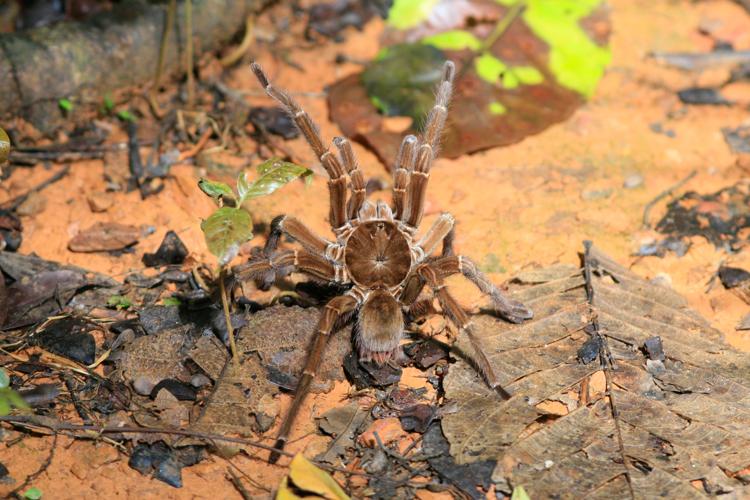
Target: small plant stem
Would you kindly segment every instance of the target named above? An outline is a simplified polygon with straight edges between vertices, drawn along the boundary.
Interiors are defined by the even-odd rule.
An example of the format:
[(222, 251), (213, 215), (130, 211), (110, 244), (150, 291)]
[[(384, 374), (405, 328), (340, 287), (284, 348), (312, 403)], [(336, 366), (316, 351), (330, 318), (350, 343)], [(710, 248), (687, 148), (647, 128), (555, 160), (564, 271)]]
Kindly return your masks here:
[(232, 357), (234, 363), (239, 365), (239, 358), (236, 347), (234, 333), (231, 321), (228, 299), (224, 283), (225, 279), (225, 271), (224, 266), (220, 266), (219, 283), (221, 298), (225, 319)]
[(157, 66), (154, 78), (154, 83), (153, 85), (154, 89), (158, 89), (161, 78), (167, 45), (168, 45), (169, 35), (174, 25), (174, 21), (176, 10), (176, 0), (170, 0), (168, 7), (165, 23), (160, 42)]
[(519, 15), (522, 13), (526, 6), (526, 0), (520, 0), (511, 6), (504, 16), (498, 21), (490, 35), (483, 41), (479, 53), (489, 50), (506, 31)]
[(194, 103), (195, 93), (195, 89), (193, 69), (193, 35), (192, 12), (192, 0), (187, 0), (185, 4), (186, 30), (186, 60), (187, 82), (187, 108), (192, 109)]

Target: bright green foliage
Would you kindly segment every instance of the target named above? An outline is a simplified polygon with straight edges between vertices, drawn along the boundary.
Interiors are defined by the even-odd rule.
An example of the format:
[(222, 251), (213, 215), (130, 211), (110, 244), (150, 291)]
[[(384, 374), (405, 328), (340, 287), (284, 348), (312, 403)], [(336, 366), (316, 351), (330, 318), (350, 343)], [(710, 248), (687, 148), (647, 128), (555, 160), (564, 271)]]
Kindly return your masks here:
[(110, 113), (113, 111), (114, 107), (115, 104), (110, 95), (105, 95), (104, 99), (103, 100), (103, 108), (106, 113)]
[(608, 47), (600, 47), (589, 38), (578, 22), (591, 13), (602, 2), (598, 0), (529, 0), (523, 18), (532, 31), (549, 45), (549, 68), (561, 85), (576, 91), (588, 98), (592, 95), (598, 82), (611, 58), (611, 53)]
[(73, 106), (72, 102), (68, 99), (67, 98), (63, 98), (58, 101), (59, 106), (63, 111), (68, 112), (72, 111), (73, 107)]
[(23, 494), (23, 498), (27, 500), (40, 500), (42, 497), (42, 492), (38, 488), (34, 487), (27, 489)]
[(507, 108), (502, 103), (498, 101), (494, 101), (489, 104), (489, 112), (493, 115), (501, 115), (506, 113), (507, 112)]
[(120, 295), (113, 295), (108, 298), (107, 303), (108, 307), (118, 309), (118, 310), (131, 308), (132, 303), (127, 297)]
[(8, 415), (13, 407), (20, 409), (27, 409), (28, 406), (21, 396), (14, 390), (10, 386), (10, 379), (7, 373), (4, 369), (0, 368), (0, 416)]
[(462, 30), (452, 30), (429, 36), (422, 39), (422, 43), (428, 44), (442, 50), (459, 50), (468, 49), (477, 51), (482, 47), (482, 42), (470, 32)]
[(10, 153), (11, 146), (9, 137), (5, 131), (0, 127), (0, 167), (8, 160)]
[(388, 18), (388, 24), (397, 29), (404, 30), (416, 26), (428, 17), (432, 9), (438, 2), (438, 0), (394, 0), (393, 4), (389, 11)]
[(237, 254), (242, 243), (252, 238), (252, 221), (249, 213), (241, 208), (221, 207), (200, 224), (209, 251), (217, 257), (221, 266), (228, 264)]
[(222, 197), (236, 201), (234, 193), (228, 184), (216, 181), (211, 181), (202, 177), (198, 183), (199, 188), (207, 195), (219, 201)]
[(301, 177), (306, 177), (312, 174), (311, 170), (293, 163), (282, 161), (276, 157), (263, 163), (256, 168), (260, 176), (256, 181), (250, 184), (248, 182), (245, 173), (241, 173), (238, 179), (237, 187), (240, 200), (240, 204), (247, 200), (269, 194), (274, 192), (296, 178)]
[(121, 111), (117, 112), (117, 116), (120, 120), (125, 121), (133, 122), (136, 121), (135, 117), (130, 111), (126, 110), (119, 110)]
[[(200, 189), (215, 200), (220, 207), (214, 213), (200, 224), (208, 249), (218, 258), (220, 266), (225, 266), (237, 255), (240, 245), (253, 237), (251, 216), (241, 205), (247, 200), (272, 193), (296, 178), (310, 176), (312, 171), (296, 164), (273, 158), (257, 166), (259, 177), (253, 182), (249, 182), (244, 171), (237, 178), (237, 193), (227, 184), (201, 178), (198, 184)], [(225, 200), (230, 200), (233, 206), (223, 206)]]

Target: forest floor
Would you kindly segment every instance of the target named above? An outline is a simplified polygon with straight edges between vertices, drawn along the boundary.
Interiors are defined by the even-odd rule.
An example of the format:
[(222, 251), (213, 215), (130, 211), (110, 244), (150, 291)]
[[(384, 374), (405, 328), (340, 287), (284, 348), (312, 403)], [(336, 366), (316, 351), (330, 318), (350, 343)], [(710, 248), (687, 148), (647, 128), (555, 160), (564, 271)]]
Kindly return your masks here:
[[(664, 190), (697, 172), (676, 194), (691, 190), (709, 194), (748, 178), (748, 171), (725, 141), (721, 128), (747, 124), (750, 83), (735, 83), (723, 89), (724, 96), (740, 104), (729, 106), (685, 106), (675, 92), (685, 87), (714, 84), (728, 75), (724, 69), (690, 73), (660, 66), (646, 56), (651, 52), (698, 52), (711, 50), (716, 38), (729, 42), (738, 50), (750, 50), (750, 14), (731, 1), (682, 1), (610, 0), (612, 61), (591, 100), (565, 121), (519, 143), (449, 160), (439, 158), (433, 168), (428, 191), (426, 225), (445, 210), (457, 218), (456, 249), (476, 259), (498, 284), (524, 269), (556, 263), (578, 263), (583, 240), (593, 240), (600, 249), (644, 279), (662, 278), (725, 335), (727, 343), (750, 352), (750, 334), (734, 328), (750, 309), (749, 305), (720, 285), (708, 286), (721, 264), (750, 268), (750, 255), (745, 251), (730, 255), (699, 237), (692, 240), (685, 256), (634, 257), (639, 248), (659, 235), (641, 225), (645, 206)], [(214, 263), (205, 246), (199, 224), (215, 207), (197, 188), (197, 180), (207, 171), (188, 162), (174, 166), (161, 194), (142, 199), (138, 192), (107, 192), (114, 204), (107, 211), (93, 214), (87, 201), (92, 194), (106, 192), (105, 174), (128, 167), (91, 160), (72, 163), (69, 175), (42, 191), (43, 205), (23, 219), (23, 242), (18, 252), (78, 266), (117, 278), (141, 266), (142, 254), (156, 249), (168, 229), (176, 231), (189, 250), (191, 263)], [(76, 440), (60, 435), (51, 464), (32, 483), (52, 498), (130, 497), (135, 498), (240, 498), (227, 476), (228, 461), (259, 484), (245, 486), (261, 498), (275, 488), (287, 471), (284, 464), (272, 466), (243, 454), (226, 460), (216, 455), (183, 471), (183, 487), (179, 490), (130, 469), (127, 456), (106, 443)], [(347, 29), (345, 42), (320, 44), (314, 51), (292, 48), (287, 57), (300, 66), (299, 70), (273, 58), (262, 45), (250, 50), (279, 87), (312, 94), (299, 96), (300, 102), (320, 124), (324, 138), (341, 134), (329, 119), (325, 99), (317, 96), (325, 86), (360, 68), (352, 63), (334, 64), (337, 53), (367, 61), (376, 54), (383, 22), (375, 19), (360, 32)], [(271, 196), (252, 203), (253, 221), (268, 224), (278, 213), (295, 214), (319, 234), (328, 234), (326, 174), (317, 166), (311, 184), (293, 183)], [(151, 226), (157, 230), (140, 240), (132, 254), (72, 253), (67, 242), (82, 229), (99, 221)], [(307, 399), (287, 450), (316, 453), (329, 439), (316, 435), (312, 417), (341, 404), (351, 386), (339, 381), (332, 392)], [(0, 447), (0, 459), (20, 481), (43, 463), (52, 447), (52, 437), (29, 437), (12, 447)], [(10, 199), (44, 180), (61, 166), (17, 168), (0, 187), (0, 201)], [(455, 277), (449, 281), (463, 305), (476, 311), (485, 301), (475, 287)], [(224, 76), (227, 87), (252, 91), (259, 87), (245, 63)], [(372, 153), (355, 143), (366, 178), (388, 179), (388, 173)], [(285, 144), (305, 165), (318, 165), (302, 138)], [(664, 215), (669, 197), (656, 204), (649, 215), (652, 224)], [(416, 387), (423, 381), (407, 369), (401, 384)], [(245, 97), (250, 104), (270, 104), (264, 96), (252, 94)], [(420, 498), (439, 498), (449, 494), (420, 491)], [(267, 235), (257, 233), (251, 244), (262, 245)], [(113, 140), (126, 140), (125, 132), (114, 130)], [(251, 298), (262, 301), (271, 296), (257, 291)], [(642, 176), (642, 184), (631, 187), (627, 181)], [(699, 31), (698, 26), (711, 26), (711, 37)], [(291, 398), (280, 395), (282, 413)], [(0, 496), (15, 486), (0, 484)]]

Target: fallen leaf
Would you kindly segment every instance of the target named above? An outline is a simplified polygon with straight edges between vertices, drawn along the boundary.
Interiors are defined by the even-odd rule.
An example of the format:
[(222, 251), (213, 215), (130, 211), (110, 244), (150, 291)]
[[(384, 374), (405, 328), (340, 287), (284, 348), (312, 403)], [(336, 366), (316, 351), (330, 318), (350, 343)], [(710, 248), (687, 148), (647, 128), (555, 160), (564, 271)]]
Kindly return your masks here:
[(137, 243), (141, 236), (141, 231), (137, 228), (133, 226), (110, 222), (98, 222), (89, 228), (79, 233), (71, 239), (68, 245), (69, 250), (75, 252), (97, 252), (121, 250)]
[[(349, 497), (333, 478), (327, 473), (317, 467), (309, 461), (301, 454), (297, 454), (290, 463), (289, 470), (289, 475), (283, 479), (276, 496), (277, 500), (305, 498), (310, 498), (307, 494), (312, 494), (319, 498), (323, 498), (329, 500), (348, 500)], [(299, 496), (290, 485), (290, 483), (297, 489), (305, 493), (304, 496)]]
[(187, 378), (187, 371), (182, 363), (184, 355), (183, 350), (188, 346), (190, 341), (189, 337), (190, 325), (185, 325), (162, 331), (153, 335), (142, 336), (135, 339), (124, 347), (120, 360), (120, 368), (125, 379), (131, 381), (142, 379), (148, 382), (151, 386), (148, 391), (162, 380), (170, 378)]
[[(575, 498), (611, 498), (632, 496), (631, 489), (637, 497), (667, 496), (685, 498), (703, 496), (691, 483), (699, 480), (704, 493), (729, 492), (741, 496), (748, 493), (743, 483), (732, 476), (750, 464), (750, 356), (721, 343), (721, 334), (687, 306), (684, 298), (667, 288), (646, 282), (593, 248), (587, 258), (592, 268), (593, 304), (588, 301), (583, 271), (520, 289), (513, 296), (534, 309), (534, 320), (522, 325), (510, 325), (488, 316), (475, 317), (474, 325), (500, 383), (512, 396), (504, 401), (462, 360), (452, 366), (444, 382), (447, 399), (458, 404), (457, 412), (443, 416), (442, 427), (451, 445), (450, 453), (460, 465), (482, 460), (498, 461), (492, 477), (498, 490), (510, 493), (515, 485), (523, 485), (531, 498), (547, 498), (564, 493)], [(574, 407), (564, 416), (549, 416), (536, 407), (541, 401), (558, 399), (567, 394), (581, 392), (583, 382), (602, 369), (599, 361), (583, 364), (577, 360), (577, 351), (585, 339), (599, 331), (614, 359), (609, 398), (605, 392)], [(639, 348), (658, 331), (666, 361), (649, 361)], [(470, 350), (470, 344), (461, 335), (458, 348)]]
[(380, 114), (408, 116), (413, 119), (411, 131), (418, 131), (427, 112), (432, 105), (434, 88), (440, 77), (443, 60), (449, 59), (457, 63), (455, 91), (441, 148), (442, 154), (450, 158), (491, 147), (512, 144), (565, 119), (592, 95), (610, 57), (607, 43), (609, 28), (606, 12), (599, 0), (575, 1), (529, 0), (525, 2), (482, 0), (439, 0), (419, 3), (408, 0), (396, 0), (389, 13), (386, 46), (361, 74), (349, 76), (331, 86), (328, 95), (331, 116), (346, 135), (360, 140), (374, 149), (379, 158), (390, 168), (404, 133), (388, 132)]

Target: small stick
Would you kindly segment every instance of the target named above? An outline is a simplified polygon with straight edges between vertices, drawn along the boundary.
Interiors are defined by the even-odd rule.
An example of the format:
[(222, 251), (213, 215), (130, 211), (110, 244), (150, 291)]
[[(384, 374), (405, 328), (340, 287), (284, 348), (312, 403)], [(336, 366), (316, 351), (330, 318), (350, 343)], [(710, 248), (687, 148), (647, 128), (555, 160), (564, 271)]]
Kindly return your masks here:
[(246, 489), (242, 483), (240, 479), (234, 472), (231, 468), (227, 468), (227, 473), (229, 474), (231, 482), (240, 495), (242, 496), (243, 500), (251, 500), (252, 496), (250, 494)]
[(193, 70), (194, 59), (193, 52), (193, 34), (192, 11), (192, 0), (187, 0), (185, 4), (186, 30), (186, 60), (187, 82), (187, 108), (193, 108), (195, 96), (195, 86)]
[(65, 167), (49, 178), (25, 193), (14, 198), (4, 203), (1, 207), (4, 209), (12, 211), (16, 209), (32, 194), (37, 193), (60, 180), (70, 172), (70, 165), (66, 165)]
[(224, 265), (220, 267), (219, 282), (221, 298), (227, 330), (233, 361), (235, 365), (239, 365), (239, 356), (236, 347), (234, 333), (232, 325), (227, 295), (224, 283), (225, 277), (225, 272)]
[(191, 158), (198, 155), (204, 148), (213, 133), (213, 129), (209, 126), (204, 132), (195, 145), (190, 149), (186, 151), (180, 153), (179, 160), (177, 160), (181, 162)]
[(651, 228), (649, 220), (650, 212), (654, 205), (664, 198), (670, 195), (675, 191), (684, 185), (697, 175), (697, 170), (693, 170), (690, 174), (675, 184), (664, 191), (658, 194), (655, 198), (645, 205), (643, 213), (642, 222), (643, 227), (647, 229)]
[(224, 67), (227, 67), (232, 65), (239, 61), (249, 49), (253, 42), (254, 23), (252, 16), (248, 16), (246, 20), (245, 34), (241, 43), (237, 47), (224, 57), (220, 59), (219, 63)]

